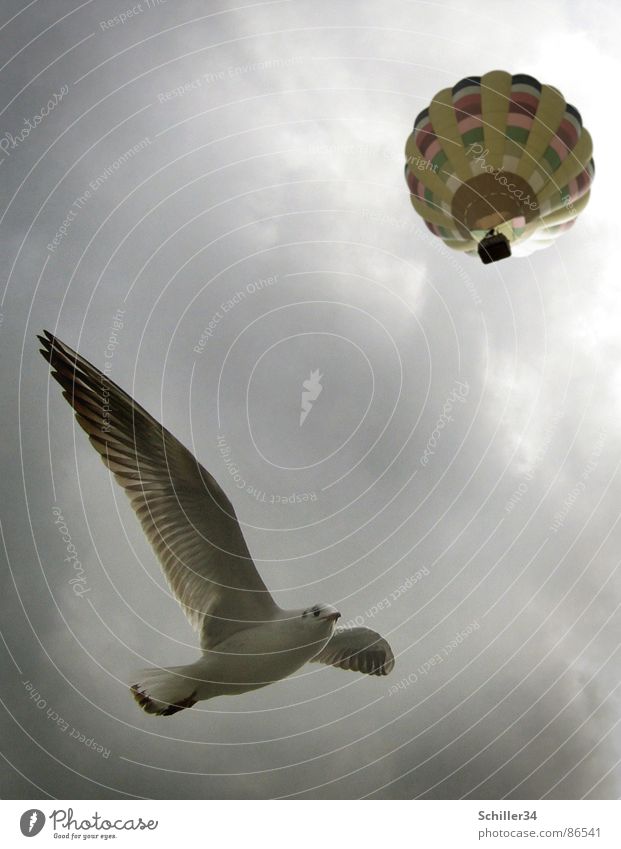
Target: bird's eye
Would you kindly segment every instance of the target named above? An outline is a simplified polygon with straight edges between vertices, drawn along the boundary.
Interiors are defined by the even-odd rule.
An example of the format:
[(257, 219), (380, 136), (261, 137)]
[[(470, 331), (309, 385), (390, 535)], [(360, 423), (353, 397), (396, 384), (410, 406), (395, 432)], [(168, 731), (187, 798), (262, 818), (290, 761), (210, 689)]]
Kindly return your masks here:
[(313, 614), (315, 617), (319, 616), (320, 611), (317, 609), (316, 608), (313, 612)]

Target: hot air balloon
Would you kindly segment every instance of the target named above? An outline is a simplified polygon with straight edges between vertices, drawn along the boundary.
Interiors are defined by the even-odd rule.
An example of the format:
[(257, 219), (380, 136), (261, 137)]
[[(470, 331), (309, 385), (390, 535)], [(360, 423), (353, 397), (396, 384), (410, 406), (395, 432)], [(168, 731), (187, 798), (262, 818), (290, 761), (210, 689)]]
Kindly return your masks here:
[(418, 116), (406, 145), (405, 172), (412, 204), (433, 234), (441, 238), (450, 248), (477, 255), (485, 264), (513, 255), (526, 255), (547, 246), (570, 227), (587, 204), (594, 173), (591, 136), (583, 126), (580, 114), (553, 86), (543, 85), (530, 75), (493, 71), (484, 75), (464, 78), (453, 87), (441, 90)]

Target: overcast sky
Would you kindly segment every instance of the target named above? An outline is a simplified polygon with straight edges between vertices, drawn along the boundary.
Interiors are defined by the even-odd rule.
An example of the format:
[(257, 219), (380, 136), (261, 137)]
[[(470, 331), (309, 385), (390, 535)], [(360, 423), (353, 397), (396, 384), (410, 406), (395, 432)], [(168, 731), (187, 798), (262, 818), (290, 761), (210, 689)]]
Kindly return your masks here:
[[(619, 12), (610, 2), (348, 2), (282, 0), (237, 5), (231, 2), (3, 1), (0, 126), (3, 267), (1, 276), (2, 576), (2, 797), (44, 798), (356, 798), (618, 798), (621, 788), (620, 540), (621, 378), (619, 345), (617, 111)], [(197, 641), (169, 591), (130, 507), (79, 429), (37, 350), (35, 334), (50, 329), (109, 374), (194, 451), (230, 495), (261, 573), (282, 607), (329, 601), (349, 620), (377, 629), (391, 641), (398, 662), (390, 678), (369, 678), (321, 666), (306, 666), (293, 678), (242, 697), (209, 701), (167, 719), (140, 713), (126, 688), (136, 667), (191, 662)], [(414, 118), (440, 88), (495, 68), (528, 73), (557, 87), (579, 109), (594, 140), (597, 173), (590, 205), (573, 230), (544, 252), (487, 267), (445, 248), (413, 213), (402, 173), (403, 148)], [(302, 384), (318, 369), (323, 389), (300, 427)], [(61, 515), (84, 572), (79, 583), (56, 520)]]

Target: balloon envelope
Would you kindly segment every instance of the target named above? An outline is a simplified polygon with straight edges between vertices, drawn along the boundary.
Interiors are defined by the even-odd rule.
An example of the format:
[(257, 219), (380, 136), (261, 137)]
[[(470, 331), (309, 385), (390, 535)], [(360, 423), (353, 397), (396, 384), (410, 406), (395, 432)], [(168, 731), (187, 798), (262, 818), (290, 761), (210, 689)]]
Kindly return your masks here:
[[(407, 142), (405, 173), (412, 203), (431, 231), (452, 248), (481, 256), (484, 262), (511, 254), (524, 255), (549, 244), (571, 226), (588, 201), (594, 170), (591, 138), (575, 108), (566, 102), (558, 90), (524, 74), (512, 75), (503, 71), (493, 71), (481, 76), (469, 77), (438, 93), (427, 108), (419, 114)], [(507, 243), (508, 249), (487, 258), (483, 247), (485, 238)]]

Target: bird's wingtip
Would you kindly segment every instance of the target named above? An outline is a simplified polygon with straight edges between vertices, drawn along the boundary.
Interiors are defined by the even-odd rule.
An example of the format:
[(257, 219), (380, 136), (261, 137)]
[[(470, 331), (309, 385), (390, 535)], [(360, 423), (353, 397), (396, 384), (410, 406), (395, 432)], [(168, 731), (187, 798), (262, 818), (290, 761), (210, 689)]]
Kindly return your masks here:
[(54, 335), (45, 329), (43, 329), (41, 334), (37, 334), (37, 338), (43, 347), (42, 346), (41, 352), (44, 356), (49, 353), (56, 342)]
[(76, 361), (79, 359), (77, 353), (64, 343), (56, 336), (48, 330), (43, 329), (41, 334), (38, 334), (37, 337), (42, 346), (39, 351), (47, 361), (51, 363), (53, 358), (58, 359), (65, 360), (69, 358)]

